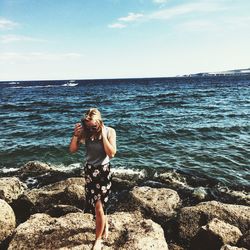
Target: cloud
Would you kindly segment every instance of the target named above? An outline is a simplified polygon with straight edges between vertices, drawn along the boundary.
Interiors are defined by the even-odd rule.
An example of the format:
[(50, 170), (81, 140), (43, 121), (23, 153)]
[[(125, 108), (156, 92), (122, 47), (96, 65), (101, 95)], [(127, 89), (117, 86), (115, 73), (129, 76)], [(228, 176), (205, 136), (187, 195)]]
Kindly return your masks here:
[(3, 43), (8, 43), (24, 41), (33, 42), (44, 42), (45, 40), (35, 38), (27, 36), (23, 36), (11, 34), (7, 35), (4, 35), (0, 36), (0, 42)]
[(158, 11), (156, 11), (148, 15), (148, 19), (169, 19), (173, 18), (177, 16), (183, 15), (191, 13), (211, 12), (217, 11), (222, 9), (222, 8), (218, 3), (212, 2), (204, 2), (202, 3), (198, 2), (196, 3), (191, 3), (185, 4), (170, 8), (166, 8), (162, 10)]
[(64, 53), (54, 53), (34, 52), (27, 53), (11, 52), (2, 52), (4, 53), (0, 53), (0, 61), (3, 62), (3, 61), (7, 62), (11, 62), (13, 63), (23, 61), (29, 62), (30, 61), (44, 60), (45, 61), (53, 61), (70, 60), (74, 60), (82, 57), (83, 55), (79, 53), (72, 52)]
[(110, 28), (117, 28), (121, 29), (126, 27), (126, 25), (121, 23), (114, 23), (107, 26)]
[(153, 0), (153, 2), (158, 4), (162, 4), (167, 2), (167, 0)]
[(19, 24), (10, 20), (4, 18), (0, 18), (0, 30), (9, 30), (14, 28), (15, 27), (19, 25)]
[(127, 27), (127, 24), (126, 23), (130, 22), (134, 22), (143, 17), (143, 14), (139, 13), (136, 13), (130, 12), (127, 16), (118, 18), (118, 22), (108, 25), (109, 28), (119, 28), (119, 29)]
[[(211, 12), (219, 11), (223, 9), (223, 7), (217, 2), (207, 1), (203, 1), (205, 2), (200, 2), (190, 3), (178, 5), (174, 7), (161, 9), (147, 14), (137, 13), (130, 12), (127, 16), (118, 18), (116, 23), (112, 24), (107, 27), (112, 28), (124, 28), (128, 26), (124, 24), (131, 23), (140, 21), (161, 20), (166, 20), (181, 16), (188, 14), (198, 13)], [(161, 3), (161, 4), (166, 2), (166, 0), (152, 0), (156, 3)]]
[(142, 17), (143, 17), (143, 14), (139, 13), (135, 14), (137, 13), (130, 12), (128, 15), (129, 16), (119, 18), (118, 20), (124, 22), (132, 22), (137, 20)]

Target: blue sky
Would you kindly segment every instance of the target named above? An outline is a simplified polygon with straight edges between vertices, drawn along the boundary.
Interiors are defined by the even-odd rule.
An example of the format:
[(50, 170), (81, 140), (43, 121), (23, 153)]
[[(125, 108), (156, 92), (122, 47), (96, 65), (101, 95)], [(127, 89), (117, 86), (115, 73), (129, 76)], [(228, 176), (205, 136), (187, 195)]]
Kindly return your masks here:
[(177, 0), (19, 0), (0, 0), (0, 80), (64, 79), (115, 78), (142, 77), (156, 77), (173, 76), (192, 73), (225, 70), (250, 67), (250, 0), (244, 0)]

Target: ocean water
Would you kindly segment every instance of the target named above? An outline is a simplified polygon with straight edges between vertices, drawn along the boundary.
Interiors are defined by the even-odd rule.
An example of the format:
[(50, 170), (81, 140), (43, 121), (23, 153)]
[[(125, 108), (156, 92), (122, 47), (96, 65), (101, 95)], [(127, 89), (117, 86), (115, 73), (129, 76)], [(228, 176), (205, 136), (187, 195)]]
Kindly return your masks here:
[(117, 142), (118, 152), (112, 163), (114, 168), (137, 169), (144, 169), (148, 168), (174, 170), (194, 176), (206, 178), (230, 187), (240, 187), (249, 189), (250, 183), (250, 76), (220, 76), (214, 77), (172, 78), (99, 80), (77, 80), (68, 85), (63, 81), (53, 81), (0, 83), (0, 118), (1, 122), (0, 131), (0, 171), (7, 171), (21, 166), (31, 160), (37, 160), (52, 164), (60, 168), (66, 169), (84, 163), (84, 145), (77, 154), (69, 154), (68, 147), (74, 126), (81, 118), (84, 112), (91, 107), (98, 107), (101, 111), (105, 125), (115, 128), (117, 135)]

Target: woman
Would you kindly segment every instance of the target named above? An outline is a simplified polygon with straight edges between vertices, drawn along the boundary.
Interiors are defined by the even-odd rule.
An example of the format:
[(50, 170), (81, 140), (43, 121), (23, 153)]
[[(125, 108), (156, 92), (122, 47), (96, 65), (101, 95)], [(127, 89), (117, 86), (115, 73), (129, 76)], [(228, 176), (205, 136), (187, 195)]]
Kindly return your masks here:
[(114, 157), (116, 153), (116, 133), (113, 128), (105, 126), (102, 120), (100, 111), (95, 108), (90, 108), (80, 122), (76, 124), (74, 129), (74, 133), (71, 140), (69, 148), (70, 152), (73, 153), (77, 151), (81, 143), (85, 144), (86, 148), (86, 164), (84, 168), (86, 185), (85, 183), (86, 202), (86, 206), (85, 210), (91, 212), (96, 220), (96, 240), (93, 248), (94, 250), (101, 249), (102, 243), (102, 237), (107, 238), (108, 234), (108, 224), (106, 207), (111, 186), (110, 159)]

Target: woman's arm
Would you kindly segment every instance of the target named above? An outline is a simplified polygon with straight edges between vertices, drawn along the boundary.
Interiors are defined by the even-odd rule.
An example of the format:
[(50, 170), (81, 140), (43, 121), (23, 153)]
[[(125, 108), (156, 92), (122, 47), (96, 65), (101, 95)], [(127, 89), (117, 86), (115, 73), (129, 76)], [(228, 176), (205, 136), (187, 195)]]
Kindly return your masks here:
[(107, 132), (105, 127), (103, 125), (102, 130), (102, 135), (104, 147), (104, 149), (107, 155), (111, 158), (113, 158), (115, 156), (117, 148), (116, 147), (116, 132), (113, 128), (109, 128), (109, 137), (107, 136)]
[(83, 129), (80, 123), (75, 124), (74, 133), (71, 139), (70, 146), (69, 144), (69, 149), (70, 153), (74, 153), (78, 151), (80, 143), (80, 142), (84, 142), (84, 140), (82, 136), (83, 134)]

